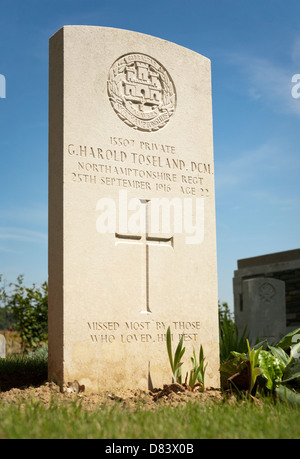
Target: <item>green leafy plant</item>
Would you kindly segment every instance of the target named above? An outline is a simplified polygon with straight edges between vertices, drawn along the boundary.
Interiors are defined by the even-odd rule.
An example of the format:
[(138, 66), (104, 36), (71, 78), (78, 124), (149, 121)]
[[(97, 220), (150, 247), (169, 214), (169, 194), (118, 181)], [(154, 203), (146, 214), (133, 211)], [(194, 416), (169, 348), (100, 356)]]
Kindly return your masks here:
[(257, 384), (257, 377), (261, 375), (263, 371), (262, 369), (258, 368), (258, 360), (262, 347), (255, 349), (256, 348), (251, 349), (247, 338), (246, 344), (249, 353), (241, 353), (233, 351), (231, 354), (235, 357), (231, 360), (227, 361), (221, 365), (220, 369), (222, 385), (223, 387), (230, 388), (234, 387), (236, 389), (244, 391), (245, 390), (251, 395), (255, 395)]
[(258, 359), (258, 364), (259, 368), (263, 370), (262, 377), (266, 380), (265, 385), (266, 388), (272, 391), (276, 388), (282, 377), (284, 372), (284, 366), (280, 360), (269, 352), (261, 349)]
[(283, 369), (282, 377), (276, 382), (275, 393), (279, 399), (286, 401), (292, 405), (300, 406), (300, 327), (284, 336), (275, 347), (269, 345), (268, 347), (275, 358), (279, 360), (281, 368)]
[(182, 360), (181, 360), (184, 354), (185, 350), (185, 348), (183, 348), (183, 335), (181, 338), (178, 344), (173, 359), (172, 349), (172, 345), (171, 343), (172, 339), (171, 334), (170, 327), (168, 327), (166, 337), (167, 344), (167, 348), (169, 359), (170, 365), (172, 370), (174, 381), (179, 383), (180, 385), (181, 383), (181, 367), (183, 363)]
[(276, 345), (272, 346), (266, 341), (257, 345), (251, 350), (247, 339), (248, 354), (235, 352), (231, 353), (233, 358), (222, 364), (220, 368), (221, 378), (223, 388), (234, 386), (241, 390), (248, 390), (250, 394), (261, 393), (271, 393), (279, 399), (286, 401), (291, 404), (300, 406), (300, 329), (297, 329), (283, 337)]
[(246, 327), (240, 337), (237, 326), (234, 320), (230, 311), (227, 302), (218, 303), (219, 319), (220, 361), (222, 364), (231, 358), (231, 352), (233, 351), (241, 353), (246, 353), (247, 349), (246, 340), (248, 337), (248, 335)]
[[(194, 349), (191, 359), (193, 366), (192, 370), (188, 373), (187, 371), (185, 381), (183, 384), (185, 386), (190, 390), (194, 390), (195, 387), (200, 386), (203, 392), (205, 390), (204, 379), (207, 366), (204, 355), (203, 347), (201, 344), (198, 360)], [(183, 363), (182, 358), (185, 352), (185, 348), (183, 346), (183, 335), (181, 338), (176, 348), (175, 353), (173, 358), (172, 347), (171, 343), (172, 339), (170, 327), (168, 327), (166, 336), (167, 348), (170, 365), (172, 370), (173, 376), (174, 381), (182, 385), (182, 367)]]
[(247, 338), (247, 343), (249, 360), (249, 364), (248, 366), (250, 371), (249, 380), (249, 393), (252, 394), (252, 392), (255, 386), (257, 377), (263, 373), (263, 369), (258, 367), (260, 352), (261, 354), (262, 347), (256, 350), (255, 348), (251, 349), (250, 348), (249, 342)]
[(17, 283), (10, 284), (11, 291), (8, 295), (5, 291), (2, 291), (2, 297), (5, 297), (6, 306), (5, 307), (6, 312), (13, 317), (15, 328), (20, 334), (23, 352), (27, 352), (36, 349), (41, 343), (46, 341), (48, 336), (47, 326), (48, 318), (48, 286), (45, 281), (39, 289), (34, 283), (31, 288), (23, 286), (23, 276), (18, 276)]
[(191, 371), (190, 372), (189, 383), (189, 387), (193, 390), (196, 386), (200, 386), (202, 391), (206, 390), (205, 389), (205, 374), (207, 366), (207, 363), (204, 364), (205, 359), (204, 354), (203, 347), (201, 344), (200, 349), (198, 362), (196, 355), (195, 350), (193, 350), (193, 356), (191, 357), (191, 361), (193, 365), (193, 367)]

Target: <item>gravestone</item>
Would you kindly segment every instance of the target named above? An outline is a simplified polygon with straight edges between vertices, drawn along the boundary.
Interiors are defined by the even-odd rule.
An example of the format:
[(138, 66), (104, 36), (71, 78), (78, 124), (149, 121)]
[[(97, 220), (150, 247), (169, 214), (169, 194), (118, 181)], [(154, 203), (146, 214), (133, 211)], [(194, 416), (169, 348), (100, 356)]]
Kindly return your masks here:
[(238, 260), (237, 264), (238, 269), (234, 271), (233, 285), (234, 297), (234, 304), (235, 316), (238, 316), (241, 307), (242, 295), (242, 287), (243, 281), (252, 278), (263, 277), (272, 278), (284, 281), (285, 285), (286, 319), (286, 333), (290, 332), (300, 327), (300, 249), (296, 249), (287, 251), (268, 254), (242, 259)]
[(239, 312), (235, 317), (240, 334), (246, 325), (252, 344), (255, 344), (256, 340), (261, 341), (267, 339), (270, 344), (278, 342), (286, 331), (285, 285), (285, 282), (271, 278), (255, 278), (243, 281), (242, 288), (242, 307)]
[(6, 356), (6, 343), (5, 336), (1, 334), (0, 335), (0, 358), (5, 358)]
[(161, 39), (134, 32), (103, 27), (65, 26), (50, 39), (49, 138), (49, 378), (63, 384), (76, 380), (90, 391), (122, 387), (147, 389), (171, 382), (172, 377), (166, 347), (166, 332), (170, 325), (173, 351), (182, 335), (186, 349), (184, 357), (183, 374), (191, 369), (190, 359), (194, 348), (197, 354), (202, 343), (207, 363), (206, 385), (219, 387), (219, 355), (215, 212), (210, 61), (197, 53)]

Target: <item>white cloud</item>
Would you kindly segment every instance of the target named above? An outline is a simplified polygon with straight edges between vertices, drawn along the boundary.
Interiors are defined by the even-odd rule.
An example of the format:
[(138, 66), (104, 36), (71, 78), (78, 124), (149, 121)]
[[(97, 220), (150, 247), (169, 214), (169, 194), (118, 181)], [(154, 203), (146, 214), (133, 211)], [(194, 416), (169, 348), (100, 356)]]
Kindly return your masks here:
[[(0, 211), (2, 221), (16, 222), (21, 223), (30, 223), (33, 225), (37, 225), (41, 226), (47, 225), (48, 217), (48, 207), (45, 205), (31, 205), (33, 206), (23, 207), (16, 206), (9, 208), (2, 208)], [(10, 225), (12, 226), (16, 226), (14, 222)]]
[(283, 197), (280, 193), (272, 191), (262, 190), (253, 190), (251, 193), (253, 198), (257, 202), (264, 203), (265, 206), (269, 206), (276, 207), (278, 212), (286, 212), (297, 211), (299, 208), (299, 201), (298, 197), (290, 196)]
[(300, 37), (297, 37), (292, 45), (291, 56), (293, 63), (300, 67)]
[(233, 187), (242, 183), (243, 183), (252, 176), (257, 174), (257, 171), (269, 170), (274, 167), (274, 158), (279, 155), (277, 153), (277, 148), (270, 143), (266, 143), (254, 149), (243, 151), (231, 156), (230, 160), (218, 160), (215, 165), (216, 173), (216, 189), (224, 189), (224, 187)]
[[(275, 140), (270, 140), (254, 149), (237, 152), (229, 158), (216, 161), (215, 168), (215, 179), (216, 195), (218, 200), (225, 198), (232, 197), (232, 205), (243, 205), (252, 201), (253, 206), (260, 205), (276, 207), (278, 211), (290, 212), (294, 212), (298, 211), (300, 206), (299, 195), (295, 190), (296, 184), (292, 185), (293, 191), (291, 190), (289, 185), (293, 184), (295, 175), (291, 178), (290, 174), (291, 170), (296, 171), (300, 165), (300, 159), (294, 157), (293, 152), (289, 152), (288, 146), (284, 142), (279, 142)], [(291, 182), (287, 179), (290, 177)]]
[(0, 240), (10, 240), (23, 242), (46, 243), (47, 241), (47, 234), (38, 231), (30, 230), (22, 228), (10, 227), (0, 227)]
[(17, 255), (21, 252), (20, 251), (13, 249), (0, 245), (0, 253), (2, 253), (12, 255)]
[(227, 57), (227, 62), (235, 66), (239, 67), (243, 74), (243, 91), (246, 90), (250, 98), (261, 103), (265, 103), (275, 112), (280, 113), (300, 115), (300, 99), (294, 99), (291, 93), (293, 85), (292, 78), (295, 72), (295, 63), (300, 64), (300, 37), (294, 41), (289, 53), (289, 62), (286, 64), (276, 61), (276, 62), (264, 57), (259, 57), (244, 53), (230, 53)]

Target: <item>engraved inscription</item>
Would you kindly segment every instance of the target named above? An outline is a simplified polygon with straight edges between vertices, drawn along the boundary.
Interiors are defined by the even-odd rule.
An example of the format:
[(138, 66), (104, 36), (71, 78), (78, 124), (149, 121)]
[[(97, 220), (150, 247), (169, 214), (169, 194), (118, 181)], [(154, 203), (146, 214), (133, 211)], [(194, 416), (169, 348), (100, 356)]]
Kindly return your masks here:
[(135, 129), (143, 131), (155, 131), (164, 127), (174, 113), (176, 106), (176, 92), (174, 84), (167, 70), (157, 61), (153, 58), (147, 55), (139, 53), (130, 53), (121, 57), (114, 62), (109, 72), (107, 87), (109, 99), (113, 108), (116, 113), (126, 124)]
[(213, 164), (200, 161), (195, 161), (182, 159), (183, 153), (173, 145), (142, 141), (138, 141), (134, 139), (111, 136), (109, 140), (100, 145), (77, 145), (70, 142), (66, 148), (67, 155), (73, 163), (73, 169), (71, 175), (72, 182), (90, 185), (146, 190), (155, 193), (166, 192), (164, 193), (177, 192), (182, 195), (189, 196), (209, 197), (212, 183), (213, 171)]
[(153, 321), (127, 321), (123, 322), (109, 321), (105, 322), (97, 321), (87, 321), (87, 329), (88, 335), (92, 343), (105, 345), (117, 342), (125, 344), (142, 343), (166, 343), (166, 332), (169, 325), (171, 328), (171, 340), (177, 342), (183, 337), (184, 343), (197, 343), (199, 338), (199, 333), (201, 326), (199, 321), (175, 321), (171, 322)]

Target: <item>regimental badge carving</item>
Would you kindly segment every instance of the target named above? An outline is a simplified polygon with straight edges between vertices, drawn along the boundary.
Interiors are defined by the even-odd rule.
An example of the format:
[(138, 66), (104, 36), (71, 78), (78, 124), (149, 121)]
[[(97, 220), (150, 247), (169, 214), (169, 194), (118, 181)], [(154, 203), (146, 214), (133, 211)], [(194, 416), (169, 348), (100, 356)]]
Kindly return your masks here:
[(267, 283), (262, 284), (259, 290), (259, 294), (261, 298), (262, 301), (266, 303), (271, 303), (276, 292), (275, 289), (270, 283), (266, 282)]
[(110, 101), (113, 108), (116, 113), (126, 124), (135, 129), (143, 131), (157, 131), (166, 125), (174, 113), (176, 106), (176, 92), (174, 84), (167, 70), (155, 59), (147, 55), (139, 53), (131, 53), (123, 56), (116, 60), (110, 69), (107, 88)]

